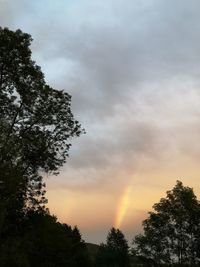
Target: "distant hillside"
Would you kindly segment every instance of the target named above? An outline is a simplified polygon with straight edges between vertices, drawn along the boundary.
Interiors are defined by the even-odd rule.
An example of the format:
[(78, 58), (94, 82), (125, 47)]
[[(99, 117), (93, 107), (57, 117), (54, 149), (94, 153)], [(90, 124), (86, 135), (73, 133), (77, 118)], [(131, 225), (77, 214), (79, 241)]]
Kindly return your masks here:
[(90, 256), (93, 262), (95, 259), (96, 255), (99, 248), (99, 245), (91, 243), (86, 243), (87, 248)]

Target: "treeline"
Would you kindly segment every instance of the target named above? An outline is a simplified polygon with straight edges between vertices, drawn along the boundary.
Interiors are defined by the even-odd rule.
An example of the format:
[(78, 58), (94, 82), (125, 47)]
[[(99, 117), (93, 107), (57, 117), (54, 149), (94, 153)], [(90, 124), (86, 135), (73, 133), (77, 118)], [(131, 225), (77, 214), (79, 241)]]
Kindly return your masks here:
[(0, 259), (0, 267), (7, 267), (64, 267), (66, 266), (77, 267), (81, 266), (86, 267), (90, 267), (90, 260), (86, 246), (77, 228), (78, 227), (72, 228), (68, 225), (59, 223), (54, 216), (49, 215), (48, 212), (28, 211), (16, 226), (13, 220), (13, 225), (7, 224), (1, 229)]

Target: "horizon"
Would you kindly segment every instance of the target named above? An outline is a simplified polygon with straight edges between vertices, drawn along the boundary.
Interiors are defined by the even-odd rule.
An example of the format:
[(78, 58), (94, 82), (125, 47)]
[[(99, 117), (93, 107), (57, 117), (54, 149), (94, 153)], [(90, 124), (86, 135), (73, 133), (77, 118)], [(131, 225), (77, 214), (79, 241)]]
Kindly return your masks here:
[(57, 3), (51, 0), (28, 2), (24, 0), (0, 0), (0, 26), (14, 30), (19, 29), (30, 34), (33, 39), (31, 47), (36, 64), (40, 66), (49, 85), (59, 90), (63, 89), (72, 95), (72, 110), (75, 117), (86, 131), (86, 134), (74, 140), (69, 153), (69, 158), (58, 176), (46, 176), (48, 207), (51, 213), (56, 215), (61, 222), (78, 226), (86, 242), (98, 244), (104, 242), (109, 229), (113, 226), (122, 230), (129, 242), (142, 230), (142, 222), (147, 216), (153, 205), (166, 195), (166, 191), (172, 189), (178, 179), (186, 186), (193, 187), (196, 195), (200, 197), (199, 176), (198, 172), (200, 152), (199, 138), (200, 134), (199, 120), (200, 112), (200, 55), (199, 51), (200, 41), (199, 27), (200, 19), (198, 12), (200, 4), (197, 0), (188, 1), (126, 0), (110, 0), (105, 3), (98, 1), (85, 0), (67, 1), (62, 0)]

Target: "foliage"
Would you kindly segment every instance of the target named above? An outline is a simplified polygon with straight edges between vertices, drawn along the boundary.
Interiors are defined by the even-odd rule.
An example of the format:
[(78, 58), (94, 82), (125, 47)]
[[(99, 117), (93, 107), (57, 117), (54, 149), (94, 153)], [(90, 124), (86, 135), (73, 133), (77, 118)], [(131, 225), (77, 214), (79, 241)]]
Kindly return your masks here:
[(75, 120), (71, 111), (71, 97), (68, 93), (54, 89), (47, 85), (39, 66), (32, 60), (30, 46), (32, 39), (30, 35), (19, 30), (15, 31), (0, 27), (0, 267), (36, 267), (90, 266), (86, 247), (77, 228), (73, 229), (67, 225), (58, 223), (55, 217), (51, 216), (46, 208), (45, 187), (42, 176), (43, 172), (57, 174), (60, 168), (66, 161), (71, 143), (71, 139), (80, 135), (83, 131), (78, 121)]
[(73, 230), (70, 226), (57, 222), (56, 218), (45, 212), (29, 211), (27, 214), (26, 219), (20, 226), (17, 232), (13, 232), (13, 235), (5, 239), (4, 243), (0, 245), (0, 262), (2, 267), (8, 267), (12, 266), (21, 267), (69, 267), (77, 267), (81, 266), (86, 267), (90, 267), (90, 262), (86, 246), (80, 235), (79, 231), (76, 226)]
[(70, 139), (81, 134), (82, 131), (79, 123), (75, 120), (71, 111), (71, 96), (66, 92), (56, 90), (47, 85), (39, 66), (31, 59), (31, 54), (30, 45), (32, 40), (31, 36), (18, 30), (14, 32), (7, 29), (0, 28), (0, 168), (1, 196), (6, 196), (12, 193), (18, 195), (30, 206), (35, 207), (44, 201), (42, 187), (43, 189), (42, 177), (38, 174), (44, 171), (56, 174), (66, 160), (70, 146)]
[(93, 264), (93, 265), (95, 264), (95, 260), (99, 249), (99, 245), (91, 243), (86, 243), (86, 245), (91, 261)]
[(110, 267), (128, 267), (129, 265), (129, 253), (128, 249), (129, 249), (127, 242), (122, 232), (118, 229), (112, 228), (108, 234), (106, 244), (101, 244), (98, 251), (96, 258), (96, 266), (99, 267), (109, 266)]
[(186, 187), (183, 186), (182, 182), (178, 181), (173, 189), (167, 192), (166, 198), (162, 198), (159, 203), (154, 204), (154, 212), (149, 212), (149, 217), (143, 222), (144, 234), (141, 234), (135, 237), (134, 242), (135, 250), (137, 255), (142, 256), (155, 261), (158, 264), (173, 264), (178, 263), (181, 267), (185, 264), (191, 265), (200, 264), (199, 242), (200, 238), (200, 203), (195, 196), (192, 188)]

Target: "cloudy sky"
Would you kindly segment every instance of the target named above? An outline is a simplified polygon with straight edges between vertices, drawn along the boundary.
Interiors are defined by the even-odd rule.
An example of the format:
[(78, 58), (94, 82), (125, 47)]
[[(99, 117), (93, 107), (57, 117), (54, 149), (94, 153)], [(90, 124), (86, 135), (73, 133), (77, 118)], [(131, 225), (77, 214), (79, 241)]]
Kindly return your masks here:
[(199, 178), (200, 144), (200, 33), (200, 0), (70, 0), (37, 0), (33, 1), (21, 0), (0, 0), (0, 25), (14, 30), (18, 28), (31, 34), (34, 40), (32, 44), (33, 58), (42, 67), (47, 83), (58, 89), (64, 89), (72, 95), (72, 104), (73, 112), (86, 130), (87, 134), (74, 141), (68, 162), (62, 169), (59, 176), (46, 178), (50, 211), (56, 215), (60, 221), (79, 226), (84, 238), (90, 242), (103, 242), (109, 229), (113, 225), (123, 230), (129, 240), (137, 233), (141, 232), (141, 223), (154, 203), (164, 196), (166, 191), (172, 188), (177, 180), (182, 180), (184, 184), (193, 187), (196, 194), (200, 197)]

